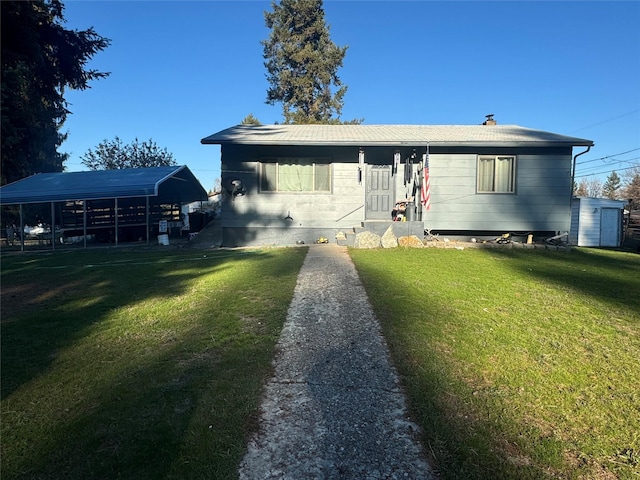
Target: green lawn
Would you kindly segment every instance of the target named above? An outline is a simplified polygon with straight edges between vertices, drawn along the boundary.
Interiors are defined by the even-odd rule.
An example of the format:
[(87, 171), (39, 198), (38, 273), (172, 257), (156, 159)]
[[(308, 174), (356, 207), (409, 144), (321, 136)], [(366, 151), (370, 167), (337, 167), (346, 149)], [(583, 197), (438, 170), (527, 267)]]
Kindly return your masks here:
[(306, 249), (291, 249), (235, 252), (136, 251), (109, 250), (2, 256), (2, 323), (1, 352), (2, 368), (1, 439), (2, 479), (154, 479), (234, 478), (245, 448), (246, 436), (255, 429), (262, 383), (270, 374), (271, 362)]
[[(117, 479), (233, 479), (250, 433), (255, 430), (261, 387), (270, 373), (275, 344), (283, 324), (306, 248), (238, 251), (128, 250), (119, 249), (8, 255), (2, 257), (1, 405), (2, 479)], [(639, 479), (640, 466), (640, 255), (579, 249), (569, 252), (499, 250), (349, 250), (379, 317), (408, 394), (415, 419), (424, 427), (424, 446), (443, 479), (536, 479), (540, 478)]]
[(487, 250), (394, 249), (350, 252), (381, 323), (410, 399), (412, 412), (424, 429), (424, 444), (443, 479), (537, 479), (541, 478), (640, 479), (640, 255), (581, 249), (570, 252)]

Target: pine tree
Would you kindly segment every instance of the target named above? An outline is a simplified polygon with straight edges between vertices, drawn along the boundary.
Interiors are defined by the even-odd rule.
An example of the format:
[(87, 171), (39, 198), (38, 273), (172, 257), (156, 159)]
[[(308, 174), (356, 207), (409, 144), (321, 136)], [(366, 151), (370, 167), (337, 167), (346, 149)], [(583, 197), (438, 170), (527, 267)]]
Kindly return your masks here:
[[(262, 42), (269, 86), (267, 93), (267, 104), (281, 103), (286, 124), (313, 124), (342, 123), (339, 119), (343, 105), (343, 99), (348, 87), (342, 84), (337, 72), (342, 65), (347, 48), (335, 45), (330, 38), (330, 28), (326, 24), (322, 0), (283, 0), (278, 4), (273, 0), (272, 5), (273, 12), (265, 12), (266, 25), (271, 31), (268, 39)], [(346, 123), (361, 123), (358, 119)]]
[(618, 191), (621, 186), (621, 179), (615, 171), (612, 171), (610, 175), (608, 176), (606, 181), (602, 187), (602, 192), (605, 197), (611, 199), (618, 199)]
[(259, 125), (261, 124), (259, 120), (251, 113), (245, 117), (240, 124), (245, 125)]
[(68, 155), (57, 151), (67, 137), (60, 130), (68, 114), (68, 104), (64, 98), (65, 88), (83, 90), (89, 87), (89, 81), (106, 77), (108, 73), (87, 68), (87, 64), (94, 55), (108, 46), (111, 41), (99, 35), (91, 28), (81, 31), (64, 29), (62, 25), (64, 8), (61, 0), (6, 1), (1, 2), (1, 33), (2, 37), (1, 68), (1, 175), (0, 184), (9, 183), (35, 173), (62, 171), (64, 162)]

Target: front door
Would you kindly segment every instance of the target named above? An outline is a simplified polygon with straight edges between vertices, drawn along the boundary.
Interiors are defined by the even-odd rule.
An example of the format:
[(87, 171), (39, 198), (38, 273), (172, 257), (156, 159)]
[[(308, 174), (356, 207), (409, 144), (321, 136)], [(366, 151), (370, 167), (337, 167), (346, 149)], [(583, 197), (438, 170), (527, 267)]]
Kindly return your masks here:
[(391, 214), (394, 204), (394, 184), (391, 173), (392, 165), (366, 165), (366, 203), (365, 218), (368, 220), (391, 220)]

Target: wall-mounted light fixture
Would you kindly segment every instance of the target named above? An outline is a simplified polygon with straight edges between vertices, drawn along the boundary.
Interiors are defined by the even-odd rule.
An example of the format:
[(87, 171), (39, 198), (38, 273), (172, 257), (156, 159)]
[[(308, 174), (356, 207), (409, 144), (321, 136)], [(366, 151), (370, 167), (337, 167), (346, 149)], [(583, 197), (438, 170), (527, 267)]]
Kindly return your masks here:
[(233, 201), (237, 197), (246, 195), (246, 189), (243, 184), (241, 180), (236, 179), (231, 182), (232, 188), (230, 189), (223, 187), (226, 192), (231, 196)]

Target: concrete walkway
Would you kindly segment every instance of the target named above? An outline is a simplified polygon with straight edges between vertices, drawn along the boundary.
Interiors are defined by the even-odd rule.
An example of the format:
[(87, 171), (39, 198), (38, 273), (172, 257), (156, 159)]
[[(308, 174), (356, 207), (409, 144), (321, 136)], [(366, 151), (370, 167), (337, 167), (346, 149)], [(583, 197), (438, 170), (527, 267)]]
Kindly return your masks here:
[(405, 398), (399, 386), (397, 375), (389, 359), (385, 342), (354, 266), (345, 248), (332, 245), (315, 245), (310, 247), (299, 275), (294, 295), (278, 345), (278, 352), (274, 361), (274, 376), (266, 383), (260, 421), (260, 430), (250, 442), (239, 472), (241, 479), (359, 479), (433, 479), (434, 475), (426, 462), (418, 439), (418, 427), (407, 418)]

